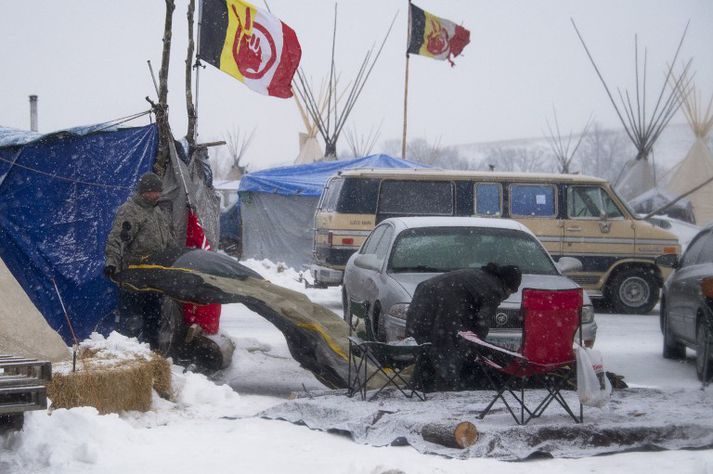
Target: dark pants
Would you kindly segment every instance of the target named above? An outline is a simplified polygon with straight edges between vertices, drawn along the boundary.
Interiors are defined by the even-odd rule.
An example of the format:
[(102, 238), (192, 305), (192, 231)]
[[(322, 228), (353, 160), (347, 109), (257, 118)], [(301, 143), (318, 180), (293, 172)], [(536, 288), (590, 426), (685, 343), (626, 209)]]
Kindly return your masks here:
[(120, 290), (119, 295), (117, 331), (122, 334), (128, 337), (136, 337), (139, 341), (149, 343), (152, 349), (158, 348), (158, 334), (161, 315), (161, 309), (162, 297), (159, 293), (147, 292), (145, 293)]

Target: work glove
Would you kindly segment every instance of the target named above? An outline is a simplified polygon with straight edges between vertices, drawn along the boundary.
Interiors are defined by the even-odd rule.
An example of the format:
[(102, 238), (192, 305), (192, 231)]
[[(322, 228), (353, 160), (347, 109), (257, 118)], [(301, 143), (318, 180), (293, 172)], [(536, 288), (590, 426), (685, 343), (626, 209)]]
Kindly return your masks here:
[(116, 267), (113, 265), (108, 265), (106, 266), (105, 266), (103, 271), (105, 276), (108, 278), (112, 279), (116, 273)]

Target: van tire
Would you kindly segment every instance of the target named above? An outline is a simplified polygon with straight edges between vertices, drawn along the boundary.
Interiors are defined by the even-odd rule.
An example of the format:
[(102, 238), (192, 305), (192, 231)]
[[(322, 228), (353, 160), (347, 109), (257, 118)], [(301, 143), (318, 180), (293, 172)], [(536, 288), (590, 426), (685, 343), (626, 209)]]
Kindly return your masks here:
[(653, 273), (653, 270), (645, 267), (630, 267), (616, 273), (609, 281), (607, 285), (607, 298), (612, 307), (615, 312), (627, 314), (648, 314), (654, 307), (658, 301), (659, 289), (659, 284), (657, 279)]

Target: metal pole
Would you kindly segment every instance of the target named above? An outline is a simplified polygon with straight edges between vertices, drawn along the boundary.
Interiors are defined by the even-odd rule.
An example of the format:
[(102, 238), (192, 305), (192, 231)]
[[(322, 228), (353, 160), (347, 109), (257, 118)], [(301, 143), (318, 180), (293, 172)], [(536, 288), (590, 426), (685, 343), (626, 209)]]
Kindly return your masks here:
[(406, 154), (407, 142), (407, 115), (408, 93), (409, 65), (409, 56), (408, 49), (410, 41), (411, 15), (411, 0), (409, 0), (407, 34), (406, 57), (405, 71), (404, 92), (403, 132), (402, 137), (402, 159), (407, 159)]
[(30, 130), (34, 132), (38, 132), (38, 107), (37, 109), (38, 101), (38, 95), (29, 95), (30, 109)]

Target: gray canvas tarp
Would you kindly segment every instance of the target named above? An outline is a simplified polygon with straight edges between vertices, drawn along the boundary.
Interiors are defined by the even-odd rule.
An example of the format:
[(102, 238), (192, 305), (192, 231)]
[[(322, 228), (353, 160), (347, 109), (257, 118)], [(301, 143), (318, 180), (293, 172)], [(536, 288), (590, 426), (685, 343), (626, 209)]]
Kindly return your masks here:
[(240, 208), (243, 225), (243, 249), (242, 258), (269, 259), (274, 262), (283, 262), (289, 266), (298, 269), (312, 261), (314, 215), (319, 197), (248, 192), (250, 193), (241, 193)]

